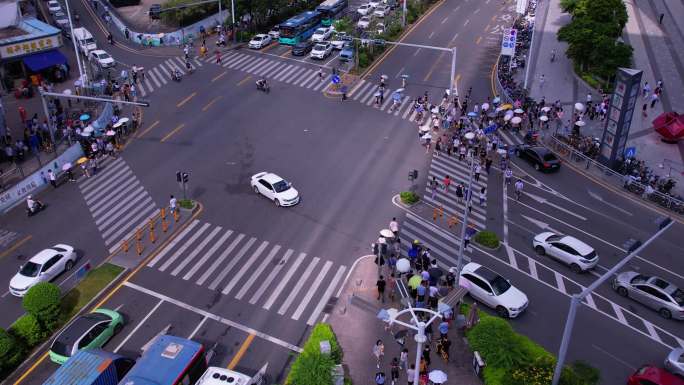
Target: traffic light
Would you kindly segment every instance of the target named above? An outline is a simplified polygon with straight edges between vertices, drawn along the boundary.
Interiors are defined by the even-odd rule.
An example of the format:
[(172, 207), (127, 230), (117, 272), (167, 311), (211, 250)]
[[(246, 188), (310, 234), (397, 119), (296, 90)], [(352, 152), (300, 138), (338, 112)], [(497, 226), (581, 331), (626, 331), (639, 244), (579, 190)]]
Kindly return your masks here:
[(176, 181), (180, 183), (182, 180), (182, 174), (179, 170), (176, 174), (177, 179), (178, 180)]
[(188, 183), (189, 179), (189, 174), (187, 172), (183, 172), (185, 173), (182, 173), (182, 179), (183, 183)]
[(410, 170), (408, 176), (409, 180), (412, 181), (417, 179), (418, 177), (418, 171), (416, 170)]

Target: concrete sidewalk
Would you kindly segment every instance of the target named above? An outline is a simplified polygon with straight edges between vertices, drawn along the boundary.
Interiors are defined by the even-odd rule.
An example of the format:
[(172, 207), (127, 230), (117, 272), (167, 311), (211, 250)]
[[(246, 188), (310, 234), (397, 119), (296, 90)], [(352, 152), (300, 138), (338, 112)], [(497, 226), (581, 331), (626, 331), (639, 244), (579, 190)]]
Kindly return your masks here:
[[(372, 256), (366, 256), (359, 260), (352, 269), (337, 303), (327, 321), (332, 325), (344, 353), (343, 365), (348, 376), (350, 376), (355, 384), (374, 384), (375, 374), (379, 371), (385, 372), (387, 385), (391, 384), (390, 365), (393, 358), (398, 358), (403, 347), (396, 342), (389, 331), (385, 329), (385, 324), (376, 317), (381, 308), (402, 308), (397, 294), (392, 302), (388, 297), (385, 304), (378, 300), (376, 287), (377, 275), (377, 267)], [(437, 352), (438, 322), (434, 322), (431, 346), (431, 363), (429, 370), (443, 370), (448, 376), (447, 384), (474, 385), (483, 384), (474, 373), (471, 365), (473, 356), (465, 342), (463, 332), (456, 329), (453, 323), (448, 335), (451, 342), (450, 359), (448, 364), (444, 362)], [(376, 366), (376, 360), (372, 353), (373, 346), (378, 339), (383, 341), (385, 348), (385, 355), (379, 370)], [(408, 364), (414, 363), (416, 346), (411, 333), (408, 333), (405, 346), (408, 350)], [(407, 384), (407, 374), (402, 369), (397, 384)], [(393, 332), (400, 331), (402, 327), (394, 325)]]
[[(663, 99), (652, 108), (648, 107), (647, 117), (642, 117), (641, 106), (649, 100), (640, 98), (634, 112), (627, 147), (636, 147), (638, 157), (662, 176), (669, 174), (679, 182), (673, 192), (684, 195), (684, 140), (677, 145), (664, 143), (652, 128), (652, 120), (664, 111), (676, 111), (684, 114), (684, 83), (681, 75), (684, 71), (681, 64), (684, 59), (684, 18), (667, 15), (684, 15), (684, 3), (659, 0), (639, 1), (625, 0), (629, 18), (622, 37), (633, 46), (633, 68), (643, 70), (642, 82), (648, 82), (653, 90), (658, 79), (664, 80)], [(556, 36), (559, 29), (570, 21), (570, 15), (562, 12), (559, 0), (544, 0), (538, 4), (535, 37), (535, 50), (531, 59), (528, 84), (531, 97), (539, 101), (543, 96), (548, 103), (560, 100), (568, 120), (575, 102), (587, 102), (587, 94), (591, 94), (593, 103), (600, 102), (601, 96), (574, 73), (572, 63), (565, 55), (567, 44), (558, 41)], [(581, 131), (583, 135), (601, 138), (605, 122), (598, 119), (591, 121), (587, 119), (587, 124)], [(664, 14), (663, 24), (659, 26), (658, 19), (660, 9)], [(556, 57), (553, 63), (550, 58), (552, 49), (556, 49)], [(541, 74), (545, 79), (542, 83)]]

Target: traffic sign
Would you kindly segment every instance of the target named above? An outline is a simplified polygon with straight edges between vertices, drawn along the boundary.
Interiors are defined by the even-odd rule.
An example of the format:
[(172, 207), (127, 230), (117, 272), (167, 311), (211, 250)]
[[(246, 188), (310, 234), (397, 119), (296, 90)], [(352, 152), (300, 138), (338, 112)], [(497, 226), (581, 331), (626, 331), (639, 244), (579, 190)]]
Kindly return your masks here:
[(335, 84), (341, 83), (340, 82), (340, 77), (337, 75), (333, 75), (331, 78), (332, 83)]
[(625, 158), (634, 158), (636, 155), (636, 147), (629, 147), (625, 149), (625, 155), (624, 153)]

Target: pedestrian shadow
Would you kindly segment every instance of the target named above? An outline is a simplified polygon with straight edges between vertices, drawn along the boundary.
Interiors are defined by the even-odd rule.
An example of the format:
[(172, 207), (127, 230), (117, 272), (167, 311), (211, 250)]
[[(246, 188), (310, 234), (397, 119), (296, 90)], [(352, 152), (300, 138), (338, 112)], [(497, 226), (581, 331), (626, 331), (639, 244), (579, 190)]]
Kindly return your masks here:
[(364, 312), (368, 313), (372, 313), (374, 314), (378, 313), (381, 307), (376, 303), (374, 301), (372, 302), (364, 298), (357, 296), (352, 296), (350, 300), (352, 306), (357, 308)]

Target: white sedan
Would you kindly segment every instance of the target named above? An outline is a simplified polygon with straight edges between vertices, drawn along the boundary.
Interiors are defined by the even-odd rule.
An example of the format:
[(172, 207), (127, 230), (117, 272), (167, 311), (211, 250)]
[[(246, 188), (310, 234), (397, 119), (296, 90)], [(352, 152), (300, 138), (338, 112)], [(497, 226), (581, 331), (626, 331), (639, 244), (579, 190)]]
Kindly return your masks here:
[(267, 172), (261, 172), (252, 176), (250, 182), (251, 186), (255, 193), (263, 195), (270, 200), (274, 202), (276, 206), (292, 206), (296, 204), (300, 201), (300, 197), (298, 191), (292, 187), (292, 184), (275, 174)]
[(371, 20), (372, 19), (368, 16), (362, 16), (357, 23), (357, 27), (360, 28), (365, 29), (369, 27)]
[(578, 273), (586, 271), (596, 266), (598, 262), (599, 258), (595, 250), (585, 243), (573, 237), (549, 232), (544, 232), (535, 236), (532, 243), (535, 251), (538, 255), (548, 255), (569, 266), (573, 272)]
[(528, 305), (528, 299), (526, 295), (515, 287), (507, 280), (495, 272), (487, 268), (476, 263), (471, 262), (465, 265), (462, 270), (459, 281), (459, 285), (467, 289), (471, 297), (496, 310), (498, 315), (505, 318), (514, 318), (524, 311)]
[(309, 55), (313, 59), (318, 59), (322, 60), (329, 56), (332, 52), (332, 44), (329, 42), (322, 42), (316, 44)]
[(390, 10), (389, 6), (385, 5), (381, 5), (374, 9), (373, 15), (378, 17), (383, 18), (388, 15)]
[(51, 0), (47, 2), (49, 12), (53, 14), (61, 11), (62, 10), (61, 6), (59, 2), (55, 0)]
[(77, 256), (73, 247), (63, 244), (58, 244), (50, 248), (43, 250), (31, 258), (28, 262), (21, 266), (18, 273), (11, 279), (9, 286), (10, 293), (15, 296), (23, 297), (30, 288), (39, 283), (50, 281), (63, 272), (71, 269), (75, 265)]
[(312, 43), (313, 42), (321, 42), (326, 40), (331, 37), (332, 31), (330, 28), (318, 28), (313, 34), (311, 38)]
[(362, 4), (357, 10), (357, 11), (360, 15), (365, 16), (372, 12), (373, 11), (373, 7), (372, 7), (368, 4)]
[(266, 34), (257, 34), (249, 41), (248, 46), (249, 48), (254, 49), (260, 49), (268, 45), (272, 42), (272, 37)]
[(116, 64), (115, 60), (104, 50), (95, 50), (90, 52), (90, 56), (91, 60), (95, 61), (101, 68), (107, 68), (114, 67)]

